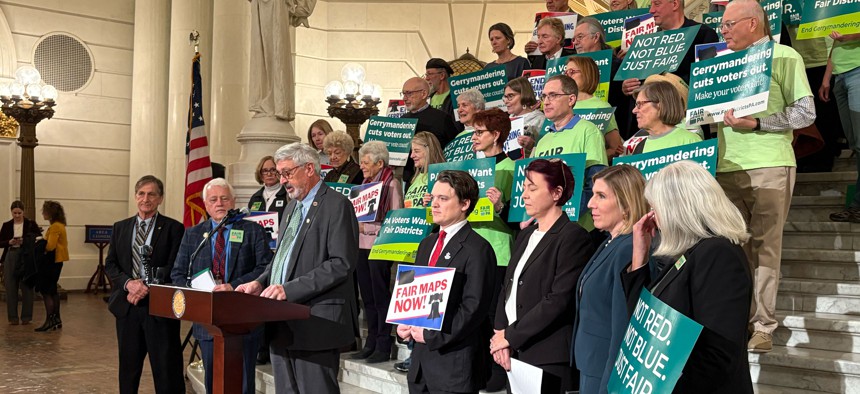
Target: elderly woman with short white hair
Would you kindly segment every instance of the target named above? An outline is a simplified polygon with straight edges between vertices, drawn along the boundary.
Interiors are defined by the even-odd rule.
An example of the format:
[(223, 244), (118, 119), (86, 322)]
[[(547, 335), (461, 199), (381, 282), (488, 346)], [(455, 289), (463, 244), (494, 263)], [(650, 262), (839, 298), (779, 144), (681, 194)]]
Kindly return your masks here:
[(334, 167), (325, 176), (324, 181), (349, 184), (361, 184), (364, 179), (362, 172), (358, 164), (351, 157), (354, 147), (353, 138), (343, 131), (338, 130), (326, 135), (323, 141), (324, 150), (328, 154), (331, 166)]
[(402, 184), (394, 177), (393, 170), (389, 165), (389, 153), (385, 144), (380, 141), (371, 141), (364, 144), (359, 150), (359, 161), (365, 184), (381, 182), (382, 188), (374, 221), (359, 223), (359, 258), (356, 270), (360, 294), (364, 305), (368, 334), (365, 345), (362, 350), (352, 356), (356, 359), (366, 359), (366, 363), (381, 363), (389, 360), (392, 348), (391, 333), (391, 326), (385, 322), (391, 295), (390, 291), (391, 261), (369, 261), (370, 250), (381, 228), (381, 224), (389, 210), (403, 208)]
[(486, 103), (482, 93), (478, 90), (473, 88), (462, 92), (457, 97), (457, 113), (459, 117), (459, 122), (468, 128), (472, 128), (474, 115), (476, 113), (485, 109)]

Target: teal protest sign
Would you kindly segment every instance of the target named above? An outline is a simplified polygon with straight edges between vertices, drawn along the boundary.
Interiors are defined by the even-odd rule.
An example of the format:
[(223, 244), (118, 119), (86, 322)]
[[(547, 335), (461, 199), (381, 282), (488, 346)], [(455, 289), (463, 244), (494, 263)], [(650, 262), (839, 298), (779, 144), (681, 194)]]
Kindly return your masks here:
[(609, 126), (610, 120), (615, 111), (616, 107), (611, 107), (607, 108), (583, 108), (579, 109), (575, 108), (573, 111), (575, 115), (579, 115), (582, 119), (587, 120), (595, 124), (600, 131), (604, 134), (612, 130), (606, 130)]
[(624, 21), (630, 18), (648, 13), (648, 9), (638, 8), (640, 9), (632, 9), (606, 12), (593, 15), (591, 16), (598, 20), (606, 33), (606, 40), (607, 44), (613, 47), (620, 47), (624, 28)]
[(724, 38), (720, 26), (724, 12), (710, 12), (708, 13), (704, 13), (703, 16), (702, 23), (710, 27), (716, 31), (720, 41), (724, 41)]
[(365, 136), (365, 141), (381, 141), (386, 144), (389, 152), (389, 164), (393, 166), (403, 166), (405, 165), (411, 150), (411, 141), (414, 135), (418, 119), (412, 118), (395, 118), (378, 116), (374, 116), (370, 118)]
[(481, 92), (486, 102), (486, 109), (497, 108), (506, 109), (503, 102), (504, 88), (508, 81), (508, 77), (506, 74), (506, 68), (503, 64), (497, 66), (462, 75), (449, 77), (449, 84), (451, 91), (451, 97), (452, 103), (457, 103), (457, 96), (464, 91), (475, 88)]
[(594, 93), (594, 95), (604, 101), (608, 101), (608, 96), (609, 86), (611, 79), (611, 71), (613, 52), (611, 49), (604, 50), (580, 54), (574, 56), (587, 57), (593, 59), (598, 67), (599, 73), (599, 82), (597, 90)]
[(425, 210), (405, 208), (388, 211), (372, 247), (369, 258), (375, 260), (406, 262), (414, 262), (419, 243), (430, 233), (430, 223), (427, 222)]
[(618, 165), (625, 164), (633, 166), (641, 172), (647, 181), (661, 169), (676, 161), (689, 160), (699, 164), (713, 175), (715, 175), (718, 154), (717, 139), (710, 139), (705, 141), (635, 155), (617, 157), (613, 159), (613, 165)]
[(765, 0), (760, 2), (760, 3), (764, 10), (770, 27), (774, 41), (779, 42), (781, 36), (783, 12), (783, 0)]
[(476, 157), (473, 148), (472, 137), (473, 131), (468, 129), (458, 134), (450, 143), (444, 147), (443, 154), (446, 161), (450, 162), (470, 160)]
[(787, 26), (797, 26), (801, 23), (802, 0), (783, 0), (783, 23)]
[(624, 60), (616, 73), (614, 80), (621, 81), (632, 78), (643, 80), (651, 75), (675, 71), (678, 67), (689, 49), (701, 25), (696, 25), (690, 27), (668, 31), (661, 31), (650, 34), (636, 36)]
[(512, 190), (511, 191), (511, 199), (508, 222), (522, 222), (528, 220), (529, 216), (526, 211), (522, 197), (522, 193), (524, 189), (525, 175), (525, 169), (532, 160), (543, 159), (549, 160), (556, 159), (561, 159), (569, 166), (574, 177), (575, 185), (572, 197), (563, 207), (564, 211), (572, 221), (578, 221), (580, 213), (579, 208), (584, 178), (586, 159), (586, 154), (582, 153), (576, 153), (574, 154), (567, 154), (547, 156), (538, 158), (522, 159), (516, 161)]
[(854, 0), (803, 0), (801, 20), (797, 35), (797, 39), (808, 39), (828, 36), (834, 30), (844, 35), (849, 34), (860, 33), (860, 1)]
[(726, 111), (730, 109), (735, 109), (734, 116), (739, 117), (750, 115), (763, 111), (767, 108), (771, 77), (772, 61), (774, 47), (773, 40), (769, 42), (740, 51), (693, 63), (691, 67), (690, 90), (688, 97), (687, 124), (692, 125), (721, 122)]
[(545, 80), (547, 80), (551, 77), (557, 75), (562, 74), (566, 71), (566, 67), (568, 60), (571, 56), (564, 56), (558, 58), (552, 59), (547, 61), (546, 70)]
[(646, 288), (642, 290), (611, 371), (607, 388), (609, 393), (671, 393), (682, 373), (684, 367), (703, 328), (700, 324), (678, 312), (653, 295)]
[(480, 198), (468, 219), (471, 222), (492, 221), (494, 212), (492, 204), (486, 196), (487, 190), (495, 185), (495, 158), (482, 158), (456, 162), (450, 162), (431, 164), (428, 169), (428, 190), (432, 191), (438, 175), (441, 171), (448, 170), (458, 170), (468, 172), (476, 181), (478, 185)]
[(326, 182), (326, 186), (327, 185), (339, 193), (343, 195), (348, 198), (350, 197), (350, 192), (352, 187), (357, 186), (353, 184), (340, 183), (332, 182)]

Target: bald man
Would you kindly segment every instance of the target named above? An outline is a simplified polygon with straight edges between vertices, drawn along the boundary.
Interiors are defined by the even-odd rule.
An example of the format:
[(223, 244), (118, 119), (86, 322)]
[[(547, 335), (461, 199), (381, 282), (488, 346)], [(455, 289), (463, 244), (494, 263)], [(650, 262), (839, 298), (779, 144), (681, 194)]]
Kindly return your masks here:
[[(445, 112), (431, 107), (428, 101), (431, 88), (425, 79), (418, 77), (414, 77), (407, 80), (404, 84), (401, 92), (407, 111), (403, 118), (414, 118), (419, 120), (415, 132), (428, 131), (435, 135), (443, 148), (463, 129), (458, 127), (453, 118)], [(411, 180), (414, 173), (414, 162), (409, 158), (404, 169), (403, 180)]]
[[(750, 116), (736, 117), (731, 109), (725, 115), (724, 122), (717, 125), (720, 145), (717, 173), (717, 180), (747, 221), (752, 238), (744, 247), (755, 281), (750, 323), (755, 331), (747, 346), (750, 352), (767, 352), (772, 350), (772, 333), (778, 324), (774, 315), (779, 277), (783, 228), (790, 205), (795, 179), (795, 159), (792, 147), (793, 130), (810, 126), (816, 118), (813, 97), (805, 72), (804, 60), (794, 49), (774, 42), (772, 72), (767, 110)], [(772, 41), (764, 11), (759, 3), (753, 0), (735, 0), (727, 6), (720, 27), (729, 49), (739, 51)]]

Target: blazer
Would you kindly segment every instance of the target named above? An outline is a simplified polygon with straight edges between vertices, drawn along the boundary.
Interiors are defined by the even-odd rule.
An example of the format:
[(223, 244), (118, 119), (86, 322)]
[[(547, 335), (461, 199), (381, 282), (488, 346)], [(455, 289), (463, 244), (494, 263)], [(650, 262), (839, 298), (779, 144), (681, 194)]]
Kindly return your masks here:
[[(536, 55), (528, 56), (528, 60), (530, 61), (532, 69), (546, 69), (547, 65), (547, 61), (546, 56), (542, 55)], [(560, 57), (568, 56), (576, 54), (575, 49), (563, 48)], [(535, 92), (537, 96), (541, 93)]]
[[(256, 223), (244, 220), (240, 220), (232, 224), (232, 231), (243, 231), (241, 242), (230, 241), (230, 249), (226, 264), (225, 283), (229, 283), (234, 288), (244, 283), (252, 281), (260, 275), (272, 258), (272, 253), (269, 247), (269, 238), (262, 226)], [(186, 285), (188, 269), (190, 263), (192, 275), (206, 268), (212, 268), (213, 259), (211, 242), (215, 242), (214, 237), (210, 238), (191, 262), (191, 255), (203, 239), (203, 234), (212, 230), (212, 223), (209, 219), (186, 230), (182, 238), (170, 276), (174, 284)], [(193, 329), (194, 336), (199, 340), (208, 340), (212, 338), (206, 329), (195, 323)]]
[[(132, 305), (128, 303), (127, 298), (128, 293), (125, 288), (125, 283), (132, 278), (133, 273), (132, 262), (132, 239), (136, 231), (136, 216), (114, 223), (107, 257), (105, 261), (105, 270), (112, 283), (112, 291), (109, 301), (109, 310), (117, 317), (124, 317)], [(176, 257), (184, 230), (183, 224), (159, 213), (155, 220), (155, 226), (152, 231), (150, 244), (153, 249), (151, 263), (153, 267), (160, 267), (169, 272)], [(139, 302), (137, 306), (148, 307), (148, 298)]]
[[(562, 214), (541, 239), (534, 251), (527, 259), (517, 282), (513, 283), (513, 277), (529, 241), (537, 226), (531, 226), (520, 233), (514, 246), (495, 313), (495, 330), (505, 330), (505, 336), (517, 359), (533, 365), (569, 363), (573, 324), (575, 313), (575, 292), (577, 280), (594, 250), (589, 234), (575, 222), (571, 222), (566, 214)], [(513, 286), (517, 286), (516, 301), (517, 319), (513, 324), (509, 324), (505, 308)]]
[[(289, 202), (288, 196), (284, 187), (282, 185), (276, 194), (272, 203), (267, 212), (278, 212), (278, 224), (279, 224), (283, 214), (284, 209)], [(264, 211), (266, 203), (263, 194), (265, 187), (262, 187), (250, 197), (248, 204), (248, 209), (252, 211)], [(260, 203), (259, 208), (255, 210), (253, 207), (255, 203)]]
[[(358, 259), (358, 227), (353, 205), (346, 197), (330, 188), (323, 181), (297, 234), (288, 264), (284, 289), (287, 301), (309, 306), (311, 315), (309, 319), (273, 323), (275, 336), (271, 345), (285, 347), (290, 350), (316, 351), (342, 348), (353, 343), (358, 333), (358, 318), (354, 279), (354, 272)], [(278, 234), (284, 234), (295, 206), (295, 200), (289, 203)], [(257, 279), (265, 289), (268, 285), (273, 264), (269, 264)], [(280, 243), (293, 241), (280, 238)]]
[[(0, 227), (0, 248), (4, 248), (2, 255), (0, 255), (0, 265), (4, 262), (10, 245), (9, 242), (14, 238), (14, 221), (13, 219), (3, 223), (2, 227)], [(23, 235), (32, 234), (41, 235), (41, 230), (35, 222), (30, 220), (25, 217), (23, 220)]]
[(749, 304), (752, 296), (752, 281), (747, 259), (741, 247), (724, 238), (704, 238), (684, 253), (686, 261), (679, 269), (673, 264), (667, 264), (658, 274), (651, 263), (631, 273), (623, 272), (622, 279), (624, 289), (632, 303), (628, 309), (630, 315), (642, 288), (648, 287), (653, 295), (681, 313), (704, 326), (673, 392), (678, 393), (753, 393), (747, 353)]
[[(488, 372), (486, 366), (491, 361), (488, 347), (490, 331), (489, 313), (492, 296), (496, 262), (494, 252), (490, 244), (467, 224), (452, 236), (440, 255), (436, 267), (454, 267), (456, 271), (449, 296), (443, 324), (440, 331), (424, 330), (425, 344), (416, 343), (412, 352), (412, 361), (407, 378), (409, 382), (418, 382), (420, 376), (430, 385), (431, 391), (438, 390), (449, 392), (475, 392), (484, 387)], [(427, 266), (433, 249), (438, 239), (438, 233), (434, 233), (422, 240), (417, 251), (415, 265)]]
[(611, 369), (614, 364), (616, 354), (629, 322), (626, 300), (620, 277), (621, 273), (630, 262), (632, 257), (632, 234), (622, 234), (602, 244), (586, 266), (577, 283), (577, 295), (576, 299), (577, 311), (574, 322), (573, 335), (573, 357), (577, 368), (582, 374), (597, 378), (602, 377), (601, 392), (605, 392)]

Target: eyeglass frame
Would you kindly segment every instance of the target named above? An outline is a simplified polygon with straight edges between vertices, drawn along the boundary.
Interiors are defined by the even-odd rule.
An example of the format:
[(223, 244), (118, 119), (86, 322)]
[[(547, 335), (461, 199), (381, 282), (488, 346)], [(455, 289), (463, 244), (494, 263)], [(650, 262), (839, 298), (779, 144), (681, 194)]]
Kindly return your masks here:
[(291, 168), (281, 171), (278, 174), (279, 179), (284, 178), (282, 179), (288, 180), (292, 179), (294, 176), (294, 171), (297, 169), (311, 163), (304, 163), (295, 166)]
[(652, 100), (643, 100), (641, 101), (635, 101), (634, 104), (635, 109), (642, 109), (642, 107), (646, 104), (650, 103), (654, 104), (658, 104), (659, 102), (660, 101)]
[(400, 93), (401, 97), (405, 97), (410, 96), (416, 93), (424, 91), (424, 92), (428, 91), (425, 89), (417, 89), (419, 90), (405, 91), (401, 91)]
[(755, 17), (745, 17), (734, 21), (729, 21), (721, 22), (719, 26), (718, 24), (718, 29), (721, 31), (730, 31), (739, 23), (745, 20), (748, 20), (755, 19)]
[(260, 170), (260, 174), (263, 175), (274, 173), (275, 175), (279, 175), (279, 170), (278, 172), (277, 168), (271, 167), (269, 168), (261, 168)]
[(568, 96), (568, 97), (573, 95), (573, 93), (549, 93), (545, 94), (541, 94), (539, 98), (541, 102), (545, 102), (548, 97), (551, 100), (564, 96)]

